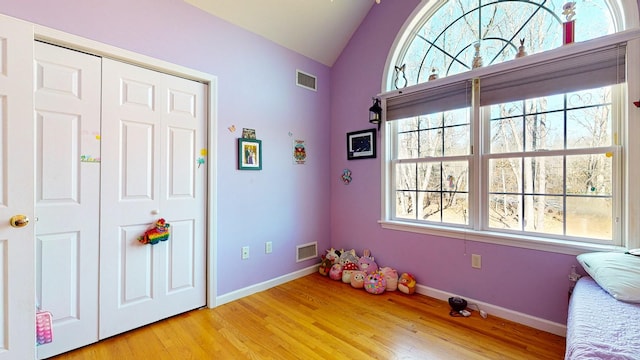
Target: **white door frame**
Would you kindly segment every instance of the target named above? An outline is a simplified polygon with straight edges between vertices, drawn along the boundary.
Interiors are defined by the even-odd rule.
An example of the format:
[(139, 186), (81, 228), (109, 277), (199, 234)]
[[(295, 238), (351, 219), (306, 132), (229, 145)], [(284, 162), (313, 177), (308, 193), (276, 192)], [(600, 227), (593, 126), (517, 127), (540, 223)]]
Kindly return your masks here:
[(217, 227), (217, 153), (216, 149), (217, 143), (217, 77), (213, 75), (184, 67), (119, 48), (46, 27), (34, 24), (34, 39), (100, 56), (117, 60), (146, 68), (200, 82), (208, 85), (208, 139), (207, 143), (208, 177), (207, 189), (208, 193), (207, 204), (206, 234), (207, 252), (207, 272), (206, 276), (207, 290), (207, 307), (212, 308), (218, 305), (216, 301), (217, 295), (217, 259), (216, 255), (217, 243), (216, 231)]

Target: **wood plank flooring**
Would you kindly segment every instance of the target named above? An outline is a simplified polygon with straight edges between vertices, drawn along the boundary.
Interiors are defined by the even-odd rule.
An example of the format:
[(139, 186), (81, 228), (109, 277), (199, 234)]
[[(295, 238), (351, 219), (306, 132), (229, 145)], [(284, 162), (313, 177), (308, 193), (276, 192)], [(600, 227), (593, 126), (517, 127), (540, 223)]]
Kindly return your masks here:
[(475, 310), (470, 318), (450, 317), (448, 303), (417, 294), (407, 295), (395, 291), (376, 296), (316, 273), (254, 295), (211, 309), (196, 310), (164, 320), (53, 358), (57, 360), (98, 359), (291, 359), (544, 359), (563, 359), (565, 344), (564, 338), (495, 317), (481, 318)]

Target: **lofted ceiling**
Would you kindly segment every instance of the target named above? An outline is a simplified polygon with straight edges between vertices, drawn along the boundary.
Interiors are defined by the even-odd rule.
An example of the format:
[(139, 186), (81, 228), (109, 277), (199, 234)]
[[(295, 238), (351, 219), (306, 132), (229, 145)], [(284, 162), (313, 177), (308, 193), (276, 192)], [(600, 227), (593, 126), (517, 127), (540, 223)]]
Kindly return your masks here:
[(278, 44), (328, 66), (332, 66), (357, 28), (375, 3), (375, 0), (183, 0), (188, 3), (216, 16), (268, 39)]

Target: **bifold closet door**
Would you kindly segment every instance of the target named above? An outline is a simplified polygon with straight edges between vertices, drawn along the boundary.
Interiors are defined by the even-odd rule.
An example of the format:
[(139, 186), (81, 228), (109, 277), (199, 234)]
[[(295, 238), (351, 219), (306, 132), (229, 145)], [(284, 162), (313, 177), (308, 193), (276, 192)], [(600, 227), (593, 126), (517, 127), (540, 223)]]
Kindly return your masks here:
[[(206, 184), (207, 164), (201, 160), (206, 159), (206, 85), (195, 82), (103, 58), (102, 169), (100, 268), (100, 339), (206, 305)], [(142, 245), (137, 239), (160, 218), (170, 224), (170, 239), (155, 245)]]
[(98, 341), (98, 275), (99, 245), (100, 147), (101, 58), (40, 42), (34, 42), (34, 69), (36, 78), (34, 92), (36, 127), (36, 212), (38, 220), (36, 224), (36, 265), (37, 279), (36, 294), (40, 308), (52, 312), (54, 341), (37, 347), (38, 357), (45, 358)]
[[(0, 290), (0, 360), (31, 359), (35, 358), (34, 333), (35, 302), (34, 229), (34, 200), (33, 193), (34, 183), (33, 160), (34, 156), (33, 97), (33, 69), (32, 65), (33, 51), (33, 27), (28, 23), (0, 15), (0, 219), (2, 223), (0, 227), (0, 275), (2, 286)], [(30, 222), (17, 221), (16, 215), (24, 215)], [(10, 226), (12, 217), (16, 221)]]

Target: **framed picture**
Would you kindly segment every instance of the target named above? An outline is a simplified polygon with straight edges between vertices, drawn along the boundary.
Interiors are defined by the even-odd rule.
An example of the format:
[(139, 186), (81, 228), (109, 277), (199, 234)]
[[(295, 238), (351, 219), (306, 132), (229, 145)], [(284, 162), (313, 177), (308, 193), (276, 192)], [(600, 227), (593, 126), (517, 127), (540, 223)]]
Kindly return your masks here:
[(347, 133), (347, 159), (351, 160), (355, 159), (376, 158), (376, 128), (371, 129)]
[(238, 170), (262, 170), (262, 157), (261, 140), (241, 138), (238, 139)]

